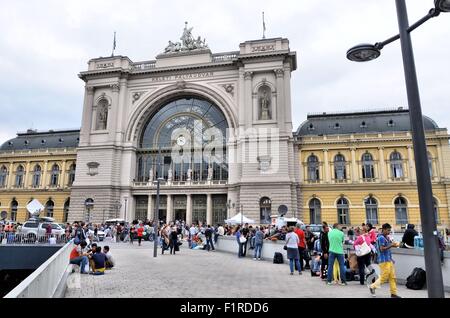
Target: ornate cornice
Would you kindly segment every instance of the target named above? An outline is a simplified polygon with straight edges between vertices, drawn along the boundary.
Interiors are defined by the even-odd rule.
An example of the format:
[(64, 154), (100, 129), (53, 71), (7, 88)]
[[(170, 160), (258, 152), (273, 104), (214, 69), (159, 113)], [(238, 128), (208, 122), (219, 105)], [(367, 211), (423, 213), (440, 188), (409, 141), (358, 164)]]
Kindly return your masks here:
[(276, 75), (277, 79), (278, 78), (284, 77), (284, 72), (286, 72), (282, 69), (275, 69), (274, 71)]
[(119, 92), (120, 90), (120, 86), (117, 82), (116, 84), (111, 84), (110, 87), (111, 88), (113, 92)]
[(245, 71), (247, 72), (244, 72), (244, 79), (247, 80), (251, 80), (253, 76), (253, 72), (249, 71)]

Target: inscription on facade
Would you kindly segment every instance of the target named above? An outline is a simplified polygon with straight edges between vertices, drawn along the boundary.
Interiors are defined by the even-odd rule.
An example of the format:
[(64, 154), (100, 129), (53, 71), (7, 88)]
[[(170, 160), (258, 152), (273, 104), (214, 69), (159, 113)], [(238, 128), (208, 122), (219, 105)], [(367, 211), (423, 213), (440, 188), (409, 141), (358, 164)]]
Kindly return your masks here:
[(252, 52), (257, 52), (274, 51), (275, 49), (275, 45), (273, 44), (271, 45), (264, 45), (256, 46), (252, 47)]
[(170, 81), (175, 80), (197, 79), (202, 78), (211, 77), (215, 76), (213, 72), (202, 72), (200, 73), (182, 74), (167, 76), (154, 77), (152, 78), (152, 82)]
[(113, 62), (109, 62), (107, 63), (100, 63), (96, 64), (96, 68), (99, 69), (111, 68), (114, 67), (114, 63)]

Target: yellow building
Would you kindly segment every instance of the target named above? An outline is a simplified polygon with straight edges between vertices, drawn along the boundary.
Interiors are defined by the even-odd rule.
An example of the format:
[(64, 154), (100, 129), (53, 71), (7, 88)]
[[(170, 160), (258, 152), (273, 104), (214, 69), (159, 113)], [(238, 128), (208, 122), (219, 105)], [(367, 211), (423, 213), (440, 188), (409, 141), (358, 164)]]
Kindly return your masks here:
[[(302, 214), (306, 223), (320, 223), (324, 221), (332, 224), (336, 222), (348, 226), (356, 226), (368, 222), (378, 225), (388, 222), (396, 229), (404, 228), (407, 223), (420, 224), (420, 215), (413, 149), (408, 110), (400, 108), (395, 110), (376, 111), (353, 113), (316, 114), (308, 115), (307, 120), (299, 127), (296, 136), (300, 165), (300, 187)], [(438, 228), (449, 227), (450, 176), (450, 159), (449, 136), (446, 129), (439, 128), (433, 120), (424, 116), (429, 162), (428, 168), (431, 174), (433, 191)]]
[(6, 142), (0, 147), (0, 211), (8, 212), (7, 219), (23, 223), (30, 217), (25, 205), (35, 198), (46, 207), (41, 216), (49, 216), (55, 218), (55, 222), (66, 222), (69, 210), (71, 186), (75, 178), (76, 158), (76, 150), (79, 140), (79, 130), (71, 130), (40, 132), (29, 130), (25, 133), (18, 133), (17, 137)]

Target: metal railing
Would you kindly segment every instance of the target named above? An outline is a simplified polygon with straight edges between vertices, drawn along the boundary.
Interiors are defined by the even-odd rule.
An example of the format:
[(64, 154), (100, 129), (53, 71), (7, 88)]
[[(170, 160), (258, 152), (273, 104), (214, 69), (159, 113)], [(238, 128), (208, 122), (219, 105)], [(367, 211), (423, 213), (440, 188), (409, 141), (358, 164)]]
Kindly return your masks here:
[(136, 63), (132, 65), (132, 70), (143, 70), (154, 69), (156, 66), (156, 61), (150, 61), (146, 62)]
[(42, 244), (50, 244), (50, 245), (54, 244), (59, 245), (65, 244), (69, 241), (65, 234), (58, 235), (54, 234), (42, 234), (36, 235), (36, 233), (31, 233), (23, 234), (25, 233), (7, 232), (0, 232), (0, 244), (13, 245), (19, 245)]

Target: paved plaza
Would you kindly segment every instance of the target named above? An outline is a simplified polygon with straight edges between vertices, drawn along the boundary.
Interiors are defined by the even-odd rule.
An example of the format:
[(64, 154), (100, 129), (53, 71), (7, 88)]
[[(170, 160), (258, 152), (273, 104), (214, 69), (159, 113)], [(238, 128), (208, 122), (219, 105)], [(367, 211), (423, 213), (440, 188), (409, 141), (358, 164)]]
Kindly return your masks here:
[[(311, 277), (309, 270), (299, 277), (298, 273), (290, 277), (288, 264), (274, 264), (270, 261), (255, 261), (251, 258), (240, 259), (234, 254), (222, 252), (209, 252), (201, 250), (189, 250), (184, 243), (177, 255), (162, 254), (159, 248), (157, 259), (153, 258), (153, 243), (145, 242), (140, 248), (136, 242), (133, 246), (126, 242), (118, 244), (108, 242), (100, 245), (109, 245), (116, 262), (117, 266), (103, 276), (81, 275), (77, 272), (69, 277), (66, 298), (97, 298), (151, 297), (198, 298), (208, 297), (215, 298), (219, 297), (230, 298), (282, 298), (291, 297), (302, 298), (321, 297), (331, 298), (346, 297), (371, 298), (367, 287), (359, 285), (356, 281), (349, 282), (348, 286), (328, 286), (317, 277)], [(426, 290), (415, 291), (407, 289), (402, 285), (398, 285), (398, 292), (400, 296), (407, 298), (427, 297)], [(388, 284), (377, 290), (377, 298), (385, 298), (390, 296)], [(445, 297), (450, 297), (448, 292)]]

